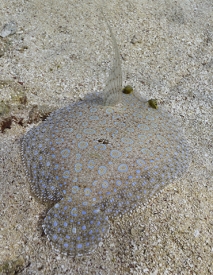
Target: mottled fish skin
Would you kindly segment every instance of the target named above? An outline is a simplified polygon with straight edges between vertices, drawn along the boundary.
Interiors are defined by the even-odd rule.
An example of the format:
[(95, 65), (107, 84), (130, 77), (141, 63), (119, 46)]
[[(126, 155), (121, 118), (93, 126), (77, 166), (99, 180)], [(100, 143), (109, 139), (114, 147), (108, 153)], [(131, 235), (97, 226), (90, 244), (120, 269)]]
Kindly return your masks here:
[[(43, 225), (44, 231), (48, 238), (56, 249), (71, 256), (85, 255), (92, 252), (109, 230), (108, 218), (123, 214), (133, 209), (140, 203), (145, 201), (166, 185), (183, 175), (189, 164), (190, 156), (187, 143), (172, 117), (160, 108), (156, 109), (150, 107), (148, 103), (136, 98), (134, 94), (121, 94), (121, 69), (119, 69), (118, 52), (115, 56), (114, 66), (111, 73), (115, 75), (115, 79), (109, 77), (102, 103), (99, 99), (81, 101), (58, 110), (50, 115), (44, 122), (30, 130), (25, 136), (22, 143), (22, 156), (30, 182), (31, 192), (42, 201), (55, 204), (47, 213)], [(116, 41), (109, 27), (113, 42), (114, 49)], [(111, 92), (110, 84), (114, 90)]]

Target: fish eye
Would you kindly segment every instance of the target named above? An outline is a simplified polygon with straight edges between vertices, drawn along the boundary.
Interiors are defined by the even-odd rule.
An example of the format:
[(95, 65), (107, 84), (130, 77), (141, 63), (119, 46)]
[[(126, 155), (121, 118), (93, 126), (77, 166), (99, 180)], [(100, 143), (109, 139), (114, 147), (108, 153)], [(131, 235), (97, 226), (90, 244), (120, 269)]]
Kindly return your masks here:
[(129, 94), (133, 92), (133, 90), (132, 86), (128, 85), (127, 86), (126, 85), (122, 91), (124, 94)]
[(158, 108), (157, 99), (152, 99), (148, 100), (148, 102), (149, 106), (155, 109), (157, 109)]

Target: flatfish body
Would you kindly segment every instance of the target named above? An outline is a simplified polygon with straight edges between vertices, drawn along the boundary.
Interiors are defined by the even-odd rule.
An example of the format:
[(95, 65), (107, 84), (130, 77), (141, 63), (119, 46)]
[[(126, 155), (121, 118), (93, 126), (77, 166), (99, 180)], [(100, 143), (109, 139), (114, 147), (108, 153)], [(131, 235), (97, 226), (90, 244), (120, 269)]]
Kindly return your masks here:
[(120, 60), (117, 44), (111, 29), (108, 25), (111, 34), (115, 56), (111, 72), (102, 98), (80, 101), (54, 112), (43, 122), (29, 131), (25, 136), (22, 142), (22, 156), (30, 182), (30, 187), (33, 194), (42, 201), (54, 204), (45, 217), (43, 225), (45, 233), (56, 249), (69, 255), (74, 256), (84, 255), (93, 251), (109, 230), (108, 218), (119, 215), (131, 210), (180, 176), (186, 171), (189, 161), (189, 155), (188, 146), (180, 130), (171, 116), (160, 108), (156, 109), (149, 106), (148, 103), (132, 94), (122, 94), (122, 84)]

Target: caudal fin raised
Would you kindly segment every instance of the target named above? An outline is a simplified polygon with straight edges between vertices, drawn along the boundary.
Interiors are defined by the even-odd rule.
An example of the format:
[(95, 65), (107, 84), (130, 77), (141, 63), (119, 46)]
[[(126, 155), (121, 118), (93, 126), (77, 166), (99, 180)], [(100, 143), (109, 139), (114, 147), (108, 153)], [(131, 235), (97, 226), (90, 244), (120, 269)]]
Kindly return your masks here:
[(79, 256), (87, 254), (93, 252), (104, 236), (106, 236), (109, 230), (108, 217), (98, 208), (94, 206), (92, 207), (75, 206), (72, 201), (69, 197), (65, 197), (58, 203), (54, 205), (54, 207), (49, 210), (44, 220), (43, 227), (45, 233), (52, 244), (57, 250), (71, 256)]

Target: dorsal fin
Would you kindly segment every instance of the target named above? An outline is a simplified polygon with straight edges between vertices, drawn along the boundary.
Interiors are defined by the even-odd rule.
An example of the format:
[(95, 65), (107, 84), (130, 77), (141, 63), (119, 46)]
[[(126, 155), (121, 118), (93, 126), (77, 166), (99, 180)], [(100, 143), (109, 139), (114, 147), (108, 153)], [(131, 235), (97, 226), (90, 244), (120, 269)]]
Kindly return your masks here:
[(115, 37), (109, 24), (103, 12), (102, 8), (101, 7), (101, 11), (108, 27), (111, 36), (113, 47), (114, 52), (114, 56), (113, 65), (110, 71), (106, 84), (103, 94), (103, 101), (104, 105), (108, 106), (112, 106), (116, 104), (120, 101), (122, 90), (122, 77), (121, 64), (120, 55), (117, 43)]

